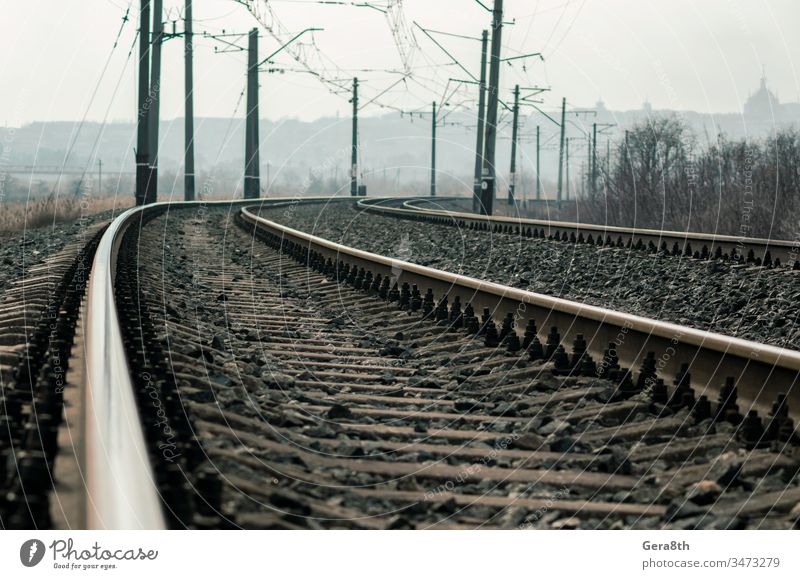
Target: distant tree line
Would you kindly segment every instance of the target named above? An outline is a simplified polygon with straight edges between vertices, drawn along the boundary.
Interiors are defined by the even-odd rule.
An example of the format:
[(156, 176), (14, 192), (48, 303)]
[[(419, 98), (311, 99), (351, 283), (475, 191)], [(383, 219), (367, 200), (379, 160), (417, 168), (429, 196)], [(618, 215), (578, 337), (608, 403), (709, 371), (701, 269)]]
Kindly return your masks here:
[(782, 128), (768, 138), (756, 140), (731, 140), (721, 135), (715, 142), (701, 146), (696, 136), (680, 117), (672, 115), (651, 118), (630, 128), (616, 144), (608, 166), (598, 160), (598, 177), (595, 191), (589, 191), (578, 203), (578, 217), (581, 221), (648, 228), (713, 232), (741, 236), (794, 239), (800, 232), (800, 131), (794, 128)]

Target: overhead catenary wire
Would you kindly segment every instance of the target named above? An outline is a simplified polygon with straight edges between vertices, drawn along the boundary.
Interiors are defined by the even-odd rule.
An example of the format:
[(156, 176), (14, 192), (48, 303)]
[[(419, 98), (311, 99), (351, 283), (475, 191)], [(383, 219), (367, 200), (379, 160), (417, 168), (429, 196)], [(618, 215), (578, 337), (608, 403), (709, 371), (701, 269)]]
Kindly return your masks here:
[[(324, 36), (311, 34), (304, 40), (286, 48), (281, 56), (271, 63), (267, 72), (309, 74), (332, 94), (341, 97), (350, 97), (350, 81), (353, 76), (360, 76), (362, 90), (360, 110), (369, 107), (405, 112), (416, 105), (421, 109), (426, 109), (431, 101), (430, 93), (434, 93), (440, 113), (439, 118), (444, 122), (456, 111), (470, 109), (476, 99), (473, 88), (462, 83), (452, 83), (452, 73), (457, 68), (469, 78), (476, 78), (470, 67), (465, 67), (453, 56), (461, 54), (450, 51), (432, 37), (438, 35), (468, 42), (481, 39), (460, 32), (424, 28), (415, 21), (411, 27), (406, 23), (402, 0), (389, 0), (382, 2), (326, 2), (314, 0), (235, 0), (254, 16), (267, 35), (281, 44), (294, 33), (284, 25), (278, 14), (283, 9), (275, 7), (284, 4), (309, 4), (372, 9), (386, 16), (401, 65), (382, 69), (378, 67), (347, 67), (335, 60), (336, 56), (324, 48)], [(418, 41), (421, 37), (419, 31), (423, 31), (452, 59), (447, 61), (421, 48)], [(500, 98), (501, 110), (497, 124), (501, 129), (508, 123), (511, 108)], [(517, 75), (527, 76), (528, 71), (522, 62), (505, 61), (506, 66), (513, 68)], [(529, 55), (523, 52), (524, 43), (520, 50), (509, 46), (503, 46), (513, 57)]]
[(87, 173), (94, 164), (96, 158), (99, 145), (101, 139), (104, 134), (110, 112), (128, 68), (139, 37), (139, 32), (137, 29), (133, 39), (121, 72), (118, 78), (102, 120), (101, 124), (93, 144), (86, 164), (79, 180), (79, 188)]
[[(338, 96), (346, 94), (349, 88), (346, 84), (348, 76), (345, 70), (336, 63), (318, 47), (313, 34), (310, 43), (297, 43), (286, 48), (286, 52), (294, 61), (328, 87), (329, 91)], [(271, 37), (278, 42), (283, 43), (283, 37), (289, 36), (289, 31), (278, 18), (269, 2), (262, 0), (234, 0), (246, 7)], [(377, 3), (348, 3), (343, 5), (362, 7), (384, 6)], [(374, 98), (373, 102), (383, 107), (398, 110), (399, 108)], [(316, 61), (316, 67), (309, 61), (311, 56)], [(384, 5), (389, 8), (391, 2)]]
[(105, 61), (104, 65), (92, 91), (91, 96), (77, 127), (71, 136), (70, 142), (67, 148), (52, 190), (52, 195), (56, 192), (60, 186), (64, 171), (73, 151), (97, 95), (100, 87), (115, 53), (123, 30), (130, 19), (128, 17), (132, 3), (131, 0), (125, 13), (122, 18), (122, 21), (112, 46)]

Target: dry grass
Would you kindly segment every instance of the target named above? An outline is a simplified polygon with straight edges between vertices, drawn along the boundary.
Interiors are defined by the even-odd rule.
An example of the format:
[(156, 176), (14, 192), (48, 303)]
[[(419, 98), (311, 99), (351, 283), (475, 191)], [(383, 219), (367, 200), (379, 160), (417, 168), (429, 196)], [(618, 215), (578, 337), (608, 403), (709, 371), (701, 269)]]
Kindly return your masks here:
[(129, 207), (133, 204), (133, 196), (117, 197), (106, 197), (81, 199), (72, 197), (58, 197), (51, 195), (45, 198), (33, 200), (29, 202), (12, 202), (0, 204), (0, 232), (15, 232), (74, 221), (84, 215), (88, 215), (114, 209), (120, 210)]

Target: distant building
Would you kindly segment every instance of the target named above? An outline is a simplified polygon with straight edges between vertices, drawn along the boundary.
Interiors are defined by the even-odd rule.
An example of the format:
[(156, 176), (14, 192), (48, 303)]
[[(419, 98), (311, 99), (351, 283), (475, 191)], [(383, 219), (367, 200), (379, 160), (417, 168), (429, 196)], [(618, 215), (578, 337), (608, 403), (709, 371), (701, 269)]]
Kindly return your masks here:
[(606, 115), (608, 111), (603, 100), (599, 99), (596, 103), (595, 105), (595, 109), (597, 112), (597, 116), (602, 116)]
[(769, 88), (766, 77), (762, 76), (758, 89), (749, 95), (739, 113), (704, 113), (693, 111), (678, 111), (654, 108), (648, 98), (638, 109), (623, 111), (610, 110), (601, 98), (595, 103), (596, 121), (616, 125), (605, 134), (613, 136), (628, 127), (657, 115), (676, 114), (693, 129), (703, 142), (713, 142), (720, 133), (732, 138), (761, 138), (772, 134), (777, 128), (793, 126), (800, 127), (800, 102), (781, 103), (777, 95)]
[(768, 89), (766, 78), (762, 76), (759, 89), (747, 99), (743, 107), (743, 115), (745, 122), (766, 124), (768, 129), (770, 124), (778, 125), (795, 124), (800, 123), (800, 102), (781, 103), (777, 95)]
[(760, 87), (755, 93), (750, 95), (743, 107), (743, 113), (745, 117), (753, 120), (778, 119), (783, 117), (783, 108), (780, 104), (777, 96), (767, 88), (766, 78), (762, 75)]

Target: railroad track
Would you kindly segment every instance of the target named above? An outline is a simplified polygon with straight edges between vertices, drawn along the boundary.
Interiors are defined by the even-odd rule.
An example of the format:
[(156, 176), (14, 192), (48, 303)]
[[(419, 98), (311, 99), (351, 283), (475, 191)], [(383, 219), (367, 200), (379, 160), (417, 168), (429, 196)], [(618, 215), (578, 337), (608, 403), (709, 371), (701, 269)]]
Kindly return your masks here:
[(70, 373), (73, 365), (71, 353), (80, 309), (93, 256), (106, 224), (100, 223), (90, 226), (62, 249), (26, 271), (24, 275), (5, 288), (0, 299), (0, 373), (0, 499), (0, 522), (4, 528), (50, 527), (62, 514), (57, 500), (51, 501), (58, 451), (65, 441), (59, 439)]
[(395, 200), (367, 199), (359, 202), (359, 206), (364, 210), (404, 219), (426, 221), (471, 230), (490, 231), (500, 233), (514, 233), (523, 237), (548, 239), (575, 244), (589, 244), (632, 248), (651, 253), (662, 253), (699, 259), (722, 259), (729, 261), (773, 267), (787, 266), (796, 270), (800, 269), (800, 240), (778, 240), (703, 233), (619, 227), (615, 226), (496, 216), (485, 216), (442, 209), (441, 203), (461, 199), (444, 197), (436, 201), (429, 199)]
[(798, 353), (543, 296), (363, 252), (291, 229), (260, 216), (260, 207), (250, 204), (161, 204), (128, 212), (111, 224), (97, 247), (81, 336), (85, 374), (77, 390), (84, 414), (73, 468), (84, 474), (87, 490), (64, 518), (96, 528), (789, 528), (798, 523), (800, 495), (796, 441)]

